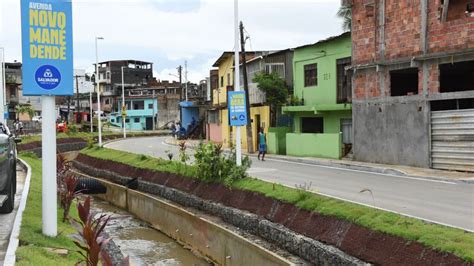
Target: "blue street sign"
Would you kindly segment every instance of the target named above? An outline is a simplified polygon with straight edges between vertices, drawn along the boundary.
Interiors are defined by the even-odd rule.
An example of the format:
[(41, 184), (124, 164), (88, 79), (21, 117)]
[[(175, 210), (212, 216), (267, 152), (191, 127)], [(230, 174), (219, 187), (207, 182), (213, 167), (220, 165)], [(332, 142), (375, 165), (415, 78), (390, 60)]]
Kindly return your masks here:
[(229, 122), (230, 126), (243, 126), (247, 125), (247, 121), (246, 100), (246, 96), (244, 91), (231, 91), (229, 92), (228, 93), (228, 104)]
[(72, 95), (74, 86), (73, 79), (73, 49), (72, 26), (72, 5), (71, 0), (21, 0), (22, 35), (23, 79), (23, 94), (29, 96), (49, 95), (52, 96), (57, 95), (61, 96)]

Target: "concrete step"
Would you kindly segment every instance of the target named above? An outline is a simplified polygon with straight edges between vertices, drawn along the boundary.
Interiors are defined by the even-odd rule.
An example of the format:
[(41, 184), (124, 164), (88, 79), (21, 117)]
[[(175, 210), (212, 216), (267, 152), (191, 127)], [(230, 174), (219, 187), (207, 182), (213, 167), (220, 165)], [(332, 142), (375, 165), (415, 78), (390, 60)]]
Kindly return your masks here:
[(4, 195), (0, 195), (0, 208), (2, 205), (3, 207), (4, 201), (5, 203), (8, 198), (8, 196)]

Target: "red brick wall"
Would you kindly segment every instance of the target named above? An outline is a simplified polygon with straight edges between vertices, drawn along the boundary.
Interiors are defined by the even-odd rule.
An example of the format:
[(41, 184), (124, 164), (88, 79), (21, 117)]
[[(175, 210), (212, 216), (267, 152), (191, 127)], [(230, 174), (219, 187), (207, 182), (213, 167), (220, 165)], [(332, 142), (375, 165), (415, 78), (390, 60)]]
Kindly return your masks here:
[(455, 5), (451, 5), (451, 7), (448, 11), (448, 18), (446, 22), (442, 23), (439, 18), (439, 14), (440, 0), (429, 1), (428, 30), (428, 44), (429, 53), (452, 51), (463, 49), (474, 48), (474, 18), (467, 17), (461, 12), (466, 6), (465, 4)]
[(385, 26), (385, 54), (387, 60), (408, 57), (421, 54), (420, 27), (421, 27), (420, 10), (420, 0), (387, 0), (385, 14), (386, 19)]
[(352, 61), (353, 59), (353, 64), (363, 64), (371, 62), (375, 60), (376, 34), (376, 12), (374, 9), (371, 13), (370, 9), (367, 9), (365, 5), (373, 1), (371, 0), (353, 0), (352, 31), (353, 53)]
[[(375, 71), (364, 71), (366, 72), (360, 71), (362, 72), (357, 72), (355, 76), (355, 89), (354, 91), (355, 95), (355, 99), (364, 99), (368, 98), (379, 97), (380, 95), (380, 90), (378, 84), (378, 80), (377, 75)], [(366, 96), (367, 93), (367, 98)]]

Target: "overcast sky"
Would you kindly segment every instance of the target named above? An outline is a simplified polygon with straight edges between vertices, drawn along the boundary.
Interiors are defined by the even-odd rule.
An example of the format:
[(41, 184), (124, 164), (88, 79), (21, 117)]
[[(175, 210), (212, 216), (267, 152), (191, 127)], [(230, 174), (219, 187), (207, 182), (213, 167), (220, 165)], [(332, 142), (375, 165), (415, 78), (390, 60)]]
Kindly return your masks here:
[[(92, 65), (95, 61), (94, 38), (99, 35), (105, 39), (99, 43), (99, 60), (135, 59), (153, 62), (155, 74), (159, 80), (176, 79), (168, 74), (176, 72), (176, 67), (188, 59), (188, 79), (197, 82), (207, 76), (212, 65), (222, 52), (234, 49), (233, 14), (233, 0), (73, 0), (74, 28), (74, 67), (93, 71)], [(240, 17), (250, 37), (246, 47), (249, 50), (276, 50), (308, 44), (342, 32), (341, 21), (335, 16), (341, 0), (240, 0)], [(20, 10), (20, 0), (0, 0), (0, 47), (5, 47), (7, 63), (14, 60), (21, 61)]]

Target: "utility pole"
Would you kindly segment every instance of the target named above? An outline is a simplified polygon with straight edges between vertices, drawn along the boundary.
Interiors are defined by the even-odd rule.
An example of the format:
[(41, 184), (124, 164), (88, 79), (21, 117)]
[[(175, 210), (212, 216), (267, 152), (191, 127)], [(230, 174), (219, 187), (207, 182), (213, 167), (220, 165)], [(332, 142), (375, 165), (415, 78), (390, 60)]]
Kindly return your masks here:
[[(246, 127), (247, 139), (247, 150), (249, 154), (254, 153), (252, 125), (251, 122), (250, 103), (249, 98), (249, 94), (248, 81), (246, 63), (246, 58), (245, 43), (246, 39), (244, 39), (244, 32), (243, 34), (244, 27), (242, 22), (240, 22), (240, 31), (241, 51), (243, 59), (242, 64), (242, 65), (244, 89), (246, 97), (246, 101), (247, 123)], [(256, 130), (258, 130), (259, 125), (256, 125)], [(235, 66), (238, 67), (240, 66)]]
[[(234, 81), (235, 91), (240, 91), (240, 65), (239, 60), (240, 62), (239, 47), (238, 49), (239, 43), (239, 23), (238, 0), (234, 0), (234, 38), (235, 44), (234, 42), (235, 47), (234, 56), (235, 64), (234, 62), (235, 67), (235, 71)], [(237, 125), (236, 130), (236, 164), (241, 167), (242, 164), (241, 137), (241, 127)]]
[(188, 102), (188, 82), (187, 73), (188, 75), (187, 66), (187, 61), (185, 61), (185, 74), (184, 72), (185, 76), (185, 101)]
[(81, 117), (79, 113), (80, 112), (80, 108), (79, 91), (79, 85), (78, 78), (84, 76), (79, 76), (77, 75), (73, 77), (75, 77), (76, 85), (76, 107), (77, 117), (76, 122), (79, 123), (81, 122)]
[[(182, 67), (181, 65), (176, 69), (178, 69), (179, 81), (180, 86), (179, 91), (180, 94), (179, 101), (181, 103), (183, 98), (182, 97), (183, 93), (182, 86)], [(180, 104), (178, 105), (179, 107), (180, 119), (180, 123), (182, 123), (182, 110)]]

